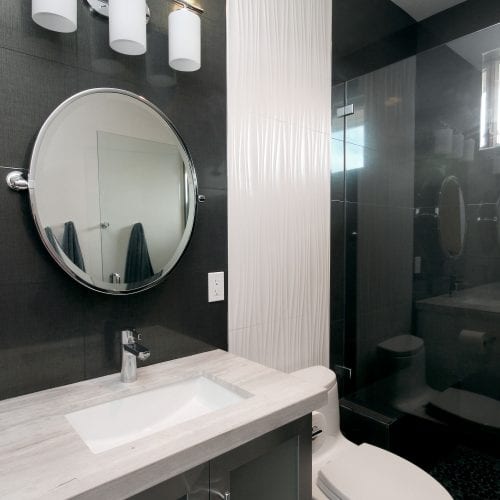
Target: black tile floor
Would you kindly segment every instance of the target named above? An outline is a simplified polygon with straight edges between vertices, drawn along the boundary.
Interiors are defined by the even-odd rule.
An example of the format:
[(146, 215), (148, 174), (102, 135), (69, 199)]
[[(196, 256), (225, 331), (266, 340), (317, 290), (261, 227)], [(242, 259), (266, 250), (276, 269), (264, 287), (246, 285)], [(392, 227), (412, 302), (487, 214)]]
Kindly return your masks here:
[(500, 460), (492, 456), (465, 446), (459, 445), (451, 451), (438, 462), (428, 469), (428, 472), (446, 488), (455, 500), (500, 500)]

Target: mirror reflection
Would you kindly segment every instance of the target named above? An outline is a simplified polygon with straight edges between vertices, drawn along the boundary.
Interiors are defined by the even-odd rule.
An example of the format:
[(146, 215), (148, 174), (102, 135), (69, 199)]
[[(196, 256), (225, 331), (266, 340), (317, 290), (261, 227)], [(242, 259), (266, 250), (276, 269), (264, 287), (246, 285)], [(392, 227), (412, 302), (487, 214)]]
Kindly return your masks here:
[(128, 293), (148, 288), (163, 278), (176, 263), (188, 242), (194, 222), (196, 185), (194, 170), (185, 147), (176, 131), (163, 114), (144, 99), (127, 92), (110, 89), (95, 89), (75, 96), (58, 107), (44, 125), (35, 144), (30, 171), (30, 195), (35, 219), (45, 245), (61, 267), (73, 277), (91, 288), (108, 293)]
[(459, 181), (456, 176), (449, 176), (443, 181), (439, 195), (439, 232), (441, 247), (444, 254), (449, 257), (458, 257), (462, 252), (465, 238), (466, 224), (465, 205), (463, 196)]

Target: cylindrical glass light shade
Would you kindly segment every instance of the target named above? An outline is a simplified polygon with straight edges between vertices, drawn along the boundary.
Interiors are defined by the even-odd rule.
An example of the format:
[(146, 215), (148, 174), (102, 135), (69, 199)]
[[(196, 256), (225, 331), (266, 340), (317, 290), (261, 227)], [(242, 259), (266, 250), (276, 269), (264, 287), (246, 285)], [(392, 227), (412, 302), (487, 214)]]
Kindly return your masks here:
[(129, 55), (140, 55), (145, 53), (147, 48), (146, 27), (146, 15), (147, 9), (145, 0), (109, 0), (109, 31), (110, 47), (117, 52)]
[(33, 21), (44, 28), (54, 31), (64, 33), (74, 32), (77, 28), (77, 0), (32, 0), (32, 17)]
[(199, 16), (188, 8), (183, 8), (170, 13), (168, 20), (169, 46), (169, 64), (174, 70), (189, 72), (198, 70), (201, 66), (201, 25)]
[(500, 146), (500, 48), (483, 54), (482, 81), (481, 115), (480, 126), (480, 149), (485, 149), (496, 148)]

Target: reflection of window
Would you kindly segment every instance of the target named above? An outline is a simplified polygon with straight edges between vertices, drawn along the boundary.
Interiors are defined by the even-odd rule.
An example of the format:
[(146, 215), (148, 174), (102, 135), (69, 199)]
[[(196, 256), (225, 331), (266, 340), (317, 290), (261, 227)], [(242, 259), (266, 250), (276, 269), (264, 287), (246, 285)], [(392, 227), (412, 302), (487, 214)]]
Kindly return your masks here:
[(500, 146), (500, 52), (500, 48), (483, 54), (482, 84), (481, 107), (480, 134), (480, 149), (491, 148)]
[[(344, 159), (345, 161), (345, 170), (351, 170), (364, 168), (365, 129), (364, 118), (364, 111), (361, 107), (353, 114), (344, 119), (345, 133), (346, 143), (344, 144), (344, 128), (338, 128), (332, 132), (331, 149), (331, 173), (344, 172)], [(346, 149), (344, 153), (344, 145)]]
[(348, 148), (348, 152), (346, 162), (346, 170), (351, 170), (363, 168), (365, 167), (364, 160), (365, 128), (364, 124), (362, 124), (357, 126), (348, 128), (348, 139), (350, 143), (354, 144), (354, 146)]

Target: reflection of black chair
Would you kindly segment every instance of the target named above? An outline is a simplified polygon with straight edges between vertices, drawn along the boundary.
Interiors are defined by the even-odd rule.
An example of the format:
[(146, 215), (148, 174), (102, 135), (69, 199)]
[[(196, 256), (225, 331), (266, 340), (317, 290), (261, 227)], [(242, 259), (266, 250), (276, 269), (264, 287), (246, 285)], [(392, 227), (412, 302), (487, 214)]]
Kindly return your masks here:
[(136, 223), (132, 228), (128, 247), (125, 272), (125, 283), (134, 283), (143, 282), (151, 278), (154, 274), (145, 237), (144, 229), (142, 223)]

